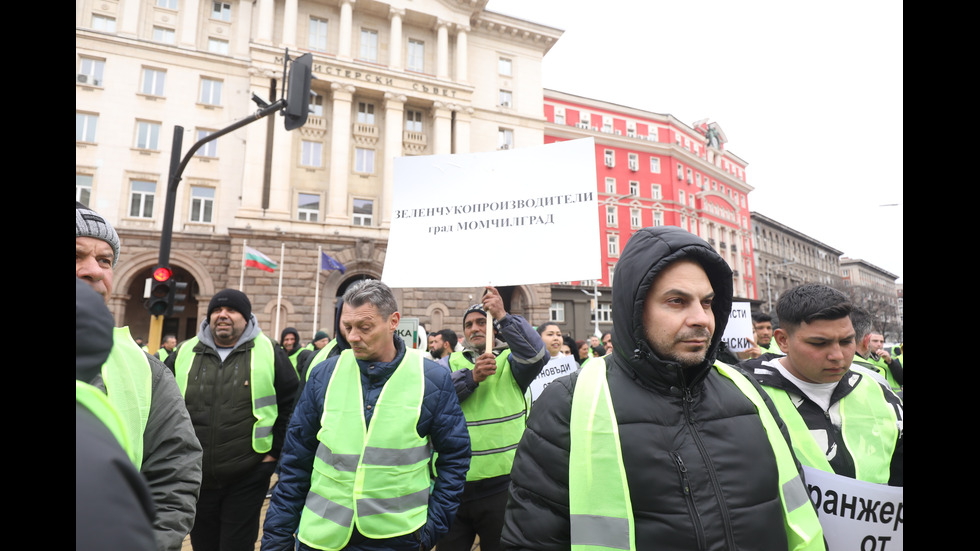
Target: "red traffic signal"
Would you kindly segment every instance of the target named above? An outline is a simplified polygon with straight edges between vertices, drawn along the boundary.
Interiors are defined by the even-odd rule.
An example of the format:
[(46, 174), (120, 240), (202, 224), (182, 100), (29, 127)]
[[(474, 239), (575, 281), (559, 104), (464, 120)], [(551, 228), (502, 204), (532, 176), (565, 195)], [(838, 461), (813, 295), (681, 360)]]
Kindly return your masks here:
[(153, 279), (158, 282), (165, 282), (170, 280), (173, 275), (173, 271), (169, 267), (163, 266), (159, 266), (154, 269), (152, 275)]

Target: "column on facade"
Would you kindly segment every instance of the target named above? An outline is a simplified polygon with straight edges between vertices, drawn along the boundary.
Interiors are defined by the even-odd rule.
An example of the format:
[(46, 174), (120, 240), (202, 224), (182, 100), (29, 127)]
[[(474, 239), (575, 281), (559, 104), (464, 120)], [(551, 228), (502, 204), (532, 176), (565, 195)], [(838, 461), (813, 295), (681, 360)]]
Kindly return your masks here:
[(329, 182), (327, 197), (327, 221), (335, 223), (348, 223), (347, 216), (347, 202), (351, 139), (351, 115), (353, 95), (356, 87), (334, 83), (330, 85), (332, 90), (332, 113)]
[(239, 56), (244, 58), (249, 56), (252, 22), (252, 0), (239, 0), (236, 21), (231, 49), (233, 55)]
[(353, 4), (355, 0), (342, 0), (340, 8), (339, 41), (337, 58), (347, 60), (351, 59), (352, 38), (353, 24)]
[(281, 46), (295, 49), (297, 46), (296, 38), (298, 25), (298, 0), (285, 0), (284, 7), (284, 14), (282, 26), (282, 42)]
[(402, 155), (402, 122), (404, 118), (404, 105), (407, 99), (405, 95), (397, 95), (385, 92), (385, 99), (384, 160), (382, 197), (380, 201), (381, 227), (386, 228), (390, 227), (392, 213), (393, 195), (394, 158)]
[(455, 122), (454, 145), (453, 151), (458, 154), (471, 152), (471, 123), (472, 117), (475, 111), (472, 107), (460, 107), (455, 110), (456, 114)]
[(457, 25), (457, 34), (455, 58), (455, 82), (466, 82), (468, 78), (468, 33), (471, 27), (464, 25)]
[(275, 18), (274, 14), (275, 10), (275, 0), (258, 0), (258, 23), (256, 33), (257, 40), (267, 43), (271, 43), (273, 38), (273, 26)]
[(452, 130), (451, 109), (449, 105), (442, 102), (433, 102), (432, 112), (434, 132), (433, 133), (433, 154), (448, 154), (452, 153), (452, 144), (451, 142)]
[(193, 49), (197, 49), (198, 22), (200, 18), (200, 9), (199, 0), (185, 0), (184, 4), (178, 15), (179, 24), (177, 25), (178, 35), (177, 44), (181, 46)]
[(449, 75), (449, 63), (448, 24), (446, 21), (439, 19), (436, 24), (437, 36), (437, 78), (444, 79), (448, 79)]
[(139, 17), (141, 0), (120, 0), (118, 8), (120, 15), (117, 27), (117, 31), (119, 35), (137, 37), (139, 32)]
[(390, 29), (389, 52), (389, 68), (393, 70), (401, 70), (403, 66), (402, 59), (402, 20), (406, 12), (405, 8), (398, 8), (392, 7), (389, 9)]

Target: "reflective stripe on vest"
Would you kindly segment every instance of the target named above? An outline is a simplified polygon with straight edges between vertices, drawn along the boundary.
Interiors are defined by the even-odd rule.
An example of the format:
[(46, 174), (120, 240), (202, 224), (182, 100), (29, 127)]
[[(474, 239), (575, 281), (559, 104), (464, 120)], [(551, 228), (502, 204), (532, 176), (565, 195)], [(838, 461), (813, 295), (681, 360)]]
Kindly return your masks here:
[(102, 367), (101, 372), (108, 399), (126, 426), (126, 434), (129, 442), (128, 446), (124, 446), (137, 469), (141, 468), (143, 453), (143, 437), (149, 414), (152, 394), (152, 376), (149, 362), (146, 355), (134, 341), (128, 327), (113, 328), (113, 346), (109, 356)]
[(340, 550), (348, 543), (355, 524), (360, 533), (372, 539), (384, 539), (412, 533), (426, 523), (430, 488), (429, 463), (433, 455), (428, 438), (418, 437), (417, 430), (425, 389), (423, 357), (414, 350), (407, 350), (401, 362), (384, 386), (376, 404), (369, 428), (365, 421), (360, 369), (351, 350), (345, 350), (340, 357), (325, 391), (324, 406), (317, 438), (319, 442), (313, 463), (310, 488), (300, 519), (298, 539), (315, 549)]
[(309, 381), (313, 368), (320, 363), (327, 359), (331, 350), (337, 345), (337, 339), (332, 339), (328, 344), (318, 351), (307, 367), (304, 383)]
[(119, 414), (109, 401), (107, 396), (99, 389), (89, 384), (76, 380), (75, 384), (76, 392), (76, 402), (80, 403), (105, 425), (119, 443), (122, 448), (135, 464), (135, 459), (131, 449), (131, 445), (126, 426)]
[[(890, 463), (898, 439), (897, 417), (893, 409), (884, 397), (884, 392), (880, 385), (869, 377), (862, 376), (857, 386), (838, 403), (844, 444), (853, 460), (857, 480), (887, 485), (890, 477)], [(821, 450), (787, 392), (783, 390), (770, 387), (763, 387), (772, 399), (789, 430), (797, 456), (801, 464), (832, 473), (833, 469), (827, 459), (825, 450)]]
[[(571, 443), (569, 465), (574, 465), (579, 469), (569, 473), (569, 499), (571, 530), (571, 549), (578, 551), (605, 549), (636, 550), (634, 520), (614, 409), (606, 378), (606, 365), (603, 358), (590, 364), (590, 370), (581, 370), (573, 395), (570, 427)], [(716, 362), (715, 369), (733, 382), (756, 407), (777, 461), (779, 489), (789, 550), (824, 550), (822, 531), (815, 511), (809, 503), (807, 492), (800, 477), (791, 451), (761, 395), (744, 375), (720, 362)]]
[[(460, 404), (463, 411), (471, 441), (471, 464), (466, 476), (467, 482), (510, 474), (517, 446), (525, 430), (527, 410), (526, 399), (513, 376), (508, 358), (511, 352), (506, 350), (496, 357), (497, 371), (479, 384), (474, 392)], [(465, 368), (471, 369), (475, 366), (460, 352), (454, 352), (449, 358), (450, 370), (455, 371)]]
[[(259, 333), (254, 340), (250, 355), (250, 387), (252, 415), (256, 420), (252, 428), (252, 447), (256, 453), (267, 453), (272, 449), (273, 439), (273, 427), (278, 416), (278, 409), (275, 385), (275, 355), (272, 342), (263, 334)], [(175, 364), (175, 376), (181, 394), (186, 397), (186, 386), (189, 373), (197, 355), (193, 351), (199, 340), (196, 336), (181, 345)]]

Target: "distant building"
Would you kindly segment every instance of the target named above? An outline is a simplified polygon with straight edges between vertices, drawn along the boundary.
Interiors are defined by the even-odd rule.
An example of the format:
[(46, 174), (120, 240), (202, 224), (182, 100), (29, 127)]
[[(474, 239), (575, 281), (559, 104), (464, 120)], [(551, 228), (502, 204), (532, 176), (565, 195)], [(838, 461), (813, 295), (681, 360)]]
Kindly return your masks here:
[[(591, 137), (595, 139), (602, 275), (598, 281), (576, 281), (556, 282), (551, 289), (551, 318), (578, 339), (611, 329), (611, 288), (619, 255), (631, 235), (641, 227), (667, 225), (677, 226), (703, 237), (726, 259), (734, 272), (733, 281), (736, 300), (757, 300), (757, 272), (754, 266), (750, 233), (748, 194), (753, 188), (746, 183), (746, 162), (725, 149), (727, 139), (719, 124), (705, 120), (690, 126), (670, 116), (546, 89), (544, 93), (544, 143)], [(567, 254), (568, 262), (593, 257), (594, 252), (582, 250), (576, 243), (556, 243), (554, 248)], [(593, 287), (601, 293), (596, 304), (591, 304)]]
[[(390, 225), (394, 156), (464, 153), (543, 144), (541, 61), (563, 32), (557, 29), (484, 10), (488, 0), (463, 1), (243, 0), (223, 1), (155, 0), (76, 1), (76, 199), (100, 212), (117, 228), (124, 245), (109, 306), (118, 324), (130, 325), (135, 336), (147, 336), (150, 317), (142, 305), (144, 282), (157, 262), (175, 127), (182, 127), (182, 154), (201, 138), (255, 113), (254, 95), (270, 103), (282, 95), (285, 51), (293, 58), (310, 51), (314, 56), (310, 116), (304, 127), (287, 133), (280, 116), (270, 116), (203, 145), (190, 160), (177, 190), (170, 261), (179, 280), (191, 283), (185, 312), (165, 319), (163, 331), (187, 338), (195, 333), (212, 294), (225, 287), (239, 287), (244, 244), (257, 250), (282, 263), (275, 274), (249, 268), (243, 281), (263, 330), (296, 326), (306, 341), (321, 326), (333, 335), (333, 304), (353, 280), (381, 277)], [(398, 289), (396, 293), (404, 317), (417, 317), (431, 330), (449, 327), (458, 331), (465, 307), (479, 300), (479, 289)], [(547, 285), (501, 288), (508, 310), (539, 320), (547, 316), (551, 292)], [(318, 245), (348, 268), (345, 274), (333, 271), (320, 274), (319, 311), (314, 311)], [(418, 250), (420, 270), (439, 269), (449, 251)], [(276, 299), (280, 272), (283, 276), (281, 307)], [(461, 262), (476, 264), (477, 253)]]
[(899, 305), (899, 289), (896, 283), (898, 276), (863, 260), (844, 257), (839, 260), (844, 288), (855, 303), (860, 305), (869, 311), (875, 320), (875, 328), (883, 333), (886, 341), (893, 342), (901, 340), (903, 331), (903, 320)]
[(842, 285), (840, 259), (843, 252), (825, 244), (799, 231), (753, 210), (751, 214), (755, 261), (759, 282), (760, 310), (775, 316), (775, 305), (783, 292), (804, 283), (819, 283), (837, 287)]

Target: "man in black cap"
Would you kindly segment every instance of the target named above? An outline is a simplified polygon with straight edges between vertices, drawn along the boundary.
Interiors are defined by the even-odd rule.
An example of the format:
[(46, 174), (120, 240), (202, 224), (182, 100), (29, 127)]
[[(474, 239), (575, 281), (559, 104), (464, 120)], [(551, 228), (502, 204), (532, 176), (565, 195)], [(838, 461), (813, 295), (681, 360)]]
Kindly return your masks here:
[(233, 289), (227, 289), (217, 292), (209, 303), (206, 319), (202, 322), (197, 336), (182, 343), (165, 362), (174, 369), (177, 383), (184, 397), (195, 429), (204, 449), (204, 475), (195, 523), (190, 535), (194, 551), (223, 550), (253, 550), (257, 538), (261, 509), (284, 442), (287, 423), (295, 403), (298, 379), (284, 351), (261, 332), (246, 294)]
[[(125, 423), (133, 462), (147, 481), (155, 505), (154, 537), (159, 550), (179, 551), (192, 524), (201, 483), (202, 448), (194, 433), (188, 413), (172, 375), (158, 359), (141, 350), (134, 340), (128, 327), (113, 328), (113, 345), (111, 354), (85, 382), (104, 392)], [(113, 288), (114, 269), (120, 254), (120, 240), (118, 234), (104, 217), (76, 201), (76, 278), (87, 284), (108, 304)]]
[[(550, 358), (541, 337), (524, 318), (506, 313), (502, 298), (495, 287), (487, 287), (481, 303), (472, 306), (463, 314), (464, 350), (450, 354), (449, 364), (458, 398), (466, 419), (471, 441), (472, 455), (461, 504), (449, 533), (437, 544), (440, 551), (469, 551), (478, 534), (482, 551), (498, 550), (514, 453), (524, 431), (527, 412), (525, 396), (528, 387)], [(487, 311), (493, 316), (494, 338), (491, 352), (487, 352)]]

